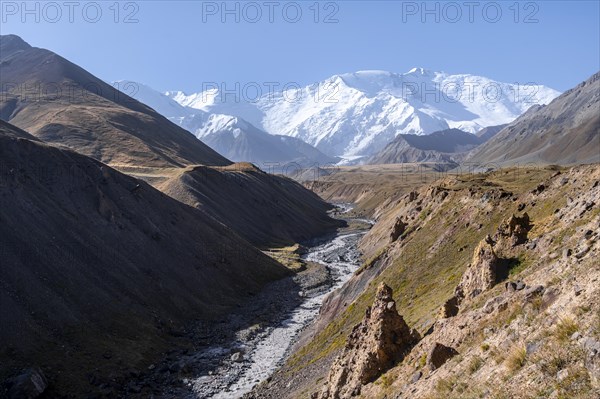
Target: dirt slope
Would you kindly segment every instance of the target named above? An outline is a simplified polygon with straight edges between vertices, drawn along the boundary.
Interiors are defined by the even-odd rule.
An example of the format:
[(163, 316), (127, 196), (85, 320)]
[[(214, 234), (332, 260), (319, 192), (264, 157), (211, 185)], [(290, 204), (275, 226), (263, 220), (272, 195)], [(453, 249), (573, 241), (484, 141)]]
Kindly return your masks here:
[(314, 170), (310, 170), (304, 177), (303, 185), (310, 189), (329, 202), (352, 203), (356, 205), (352, 212), (353, 215), (373, 218), (380, 216), (377, 210), (386, 204), (392, 203), (417, 186), (436, 180), (446, 173), (436, 170), (436, 164), (423, 163), (415, 164), (406, 164), (363, 165), (355, 166), (340, 166), (324, 169), (327, 173), (316, 176)]
[(110, 391), (111, 386), (126, 383), (128, 373), (148, 367), (192, 321), (215, 319), (263, 288), (265, 284), (288, 274), (287, 270), (201, 210), (182, 204), (141, 181), (122, 174), (101, 163), (74, 152), (18, 137), (25, 133), (3, 122), (0, 126), (0, 317), (2, 349), (0, 353), (0, 381), (28, 367), (40, 366), (50, 383), (50, 391), (80, 397), (86, 392)]
[(280, 176), (268, 174), (247, 163), (239, 163), (224, 167), (216, 167), (194, 166), (181, 171), (162, 183), (157, 184), (157, 188), (169, 195), (191, 206), (201, 209), (223, 223), (254, 244), (263, 247), (284, 246), (311, 239), (333, 231), (340, 226), (340, 221), (330, 218), (326, 212), (332, 207), (316, 195), (291, 179)]

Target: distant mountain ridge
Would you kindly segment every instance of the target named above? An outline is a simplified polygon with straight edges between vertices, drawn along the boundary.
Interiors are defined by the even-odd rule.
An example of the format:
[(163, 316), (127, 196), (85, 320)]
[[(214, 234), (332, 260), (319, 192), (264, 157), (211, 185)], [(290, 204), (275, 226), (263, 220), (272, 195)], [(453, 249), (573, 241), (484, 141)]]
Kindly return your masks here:
[(577, 86), (567, 91), (547, 105), (534, 107), (503, 129), (469, 156), (468, 161), (473, 163), (492, 164), (498, 167), (517, 163), (539, 163), (572, 164), (600, 162), (600, 71)]
[(476, 134), (467, 133), (458, 129), (451, 129), (435, 132), (429, 135), (420, 136), (416, 135), (402, 134), (392, 141), (382, 150), (368, 159), (367, 163), (374, 164), (413, 163), (423, 162), (456, 165), (468, 155), (468, 151), (472, 150), (487, 141), (505, 125), (486, 128)]
[(334, 164), (338, 162), (338, 158), (326, 155), (317, 149), (298, 138), (267, 133), (259, 129), (240, 117), (209, 112), (189, 107), (184, 104), (180, 104), (165, 94), (156, 91), (146, 85), (132, 81), (118, 81), (113, 84), (123, 89), (128, 88), (134, 97), (153, 108), (174, 123), (179, 125), (192, 133), (203, 142), (223, 156), (235, 162), (251, 162), (266, 171), (289, 174), (301, 168)]
[(297, 137), (329, 155), (354, 159), (374, 154), (400, 134), (428, 134), (437, 131), (455, 128), (471, 133), (475, 133), (485, 127), (509, 123), (534, 104), (547, 104), (561, 93), (541, 85), (509, 84), (474, 75), (454, 75), (415, 68), (408, 72), (401, 74), (384, 71), (365, 71), (336, 75), (314, 84), (281, 92), (269, 93), (254, 101), (244, 101), (244, 96), (221, 95), (218, 89), (188, 95), (177, 91), (164, 93), (181, 104), (207, 112), (237, 116), (269, 133)]

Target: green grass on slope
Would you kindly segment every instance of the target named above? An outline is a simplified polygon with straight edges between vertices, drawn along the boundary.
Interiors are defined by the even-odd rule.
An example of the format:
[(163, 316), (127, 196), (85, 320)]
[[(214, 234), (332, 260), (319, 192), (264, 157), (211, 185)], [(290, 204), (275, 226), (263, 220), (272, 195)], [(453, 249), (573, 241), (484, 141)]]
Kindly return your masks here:
[[(474, 248), (486, 234), (493, 234), (504, 219), (517, 212), (518, 201), (514, 201), (510, 198), (504, 198), (490, 211), (483, 207), (466, 207), (459, 199), (469, 195), (468, 188), (481, 189), (473, 198), (480, 198), (486, 190), (501, 188), (516, 195), (528, 192), (556, 172), (549, 168), (532, 169), (528, 171), (516, 168), (480, 175), (462, 175), (453, 180), (452, 192), (441, 204), (430, 209), (426, 208), (416, 222), (421, 225), (407, 239), (403, 250), (381, 274), (373, 280), (357, 300), (353, 303), (308, 344), (295, 353), (287, 364), (297, 370), (343, 347), (351, 328), (362, 319), (366, 308), (372, 303), (377, 285), (382, 281), (393, 288), (399, 312), (411, 327), (415, 327), (422, 333), (438, 318), (440, 306), (450, 297), (472, 258)], [(557, 196), (545, 203), (538, 203), (533, 207), (525, 209), (531, 216), (534, 224), (539, 220), (549, 217), (565, 196)], [(529, 262), (523, 257), (513, 270), (513, 275), (523, 270)], [(435, 242), (436, 248), (430, 250)], [(445, 237), (438, 243), (441, 236)]]

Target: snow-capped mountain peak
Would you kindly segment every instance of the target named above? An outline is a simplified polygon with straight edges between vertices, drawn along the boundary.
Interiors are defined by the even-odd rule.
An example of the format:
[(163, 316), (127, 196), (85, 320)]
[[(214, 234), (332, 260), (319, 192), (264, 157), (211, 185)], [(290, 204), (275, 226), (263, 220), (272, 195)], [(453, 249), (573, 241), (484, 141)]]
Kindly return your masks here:
[[(408, 74), (419, 76), (429, 76), (435, 73), (437, 73), (433, 71), (425, 68), (419, 67), (414, 67), (405, 74), (409, 75)], [(441, 73), (439, 74), (444, 74), (442, 73)]]
[(166, 94), (172, 99), (185, 106), (212, 113), (238, 116), (255, 126), (272, 134), (280, 134), (300, 138), (329, 155), (353, 158), (370, 155), (381, 149), (399, 134), (427, 134), (440, 130), (454, 128), (474, 133), (485, 127), (509, 123), (533, 105), (546, 104), (559, 95), (558, 91), (537, 84), (523, 83), (504, 83), (480, 76), (465, 74), (450, 75), (443, 72), (437, 72), (418, 66), (403, 74), (380, 70), (368, 70), (339, 74), (307, 86), (274, 93), (249, 101), (244, 101), (243, 96), (234, 97), (221, 96), (218, 89), (186, 96), (180, 92)]

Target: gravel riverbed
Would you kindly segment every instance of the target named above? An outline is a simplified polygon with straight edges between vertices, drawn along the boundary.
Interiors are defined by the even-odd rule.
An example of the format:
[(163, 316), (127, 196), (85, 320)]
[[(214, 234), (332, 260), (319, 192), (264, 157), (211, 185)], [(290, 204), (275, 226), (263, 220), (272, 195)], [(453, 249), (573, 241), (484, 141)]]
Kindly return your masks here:
[(140, 380), (130, 383), (128, 393), (134, 393), (144, 387), (146, 392), (149, 386), (155, 398), (211, 398), (215, 399), (238, 398), (269, 377), (284, 362), (301, 331), (314, 320), (326, 295), (343, 285), (360, 265), (360, 254), (357, 248), (358, 242), (367, 230), (341, 232), (309, 248), (302, 257), (306, 264), (306, 269), (288, 278), (275, 282), (236, 312), (220, 323), (197, 327), (193, 333), (193, 339), (199, 343), (196, 349), (172, 353), (162, 362), (156, 366)]

